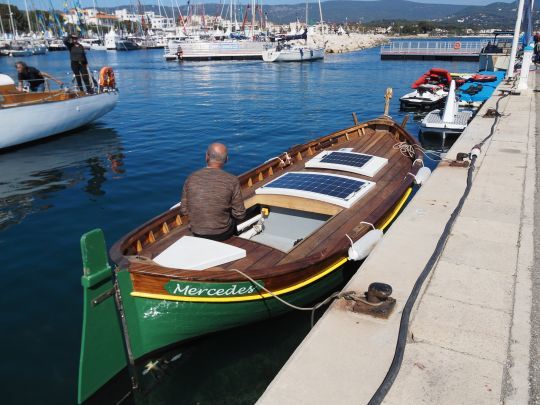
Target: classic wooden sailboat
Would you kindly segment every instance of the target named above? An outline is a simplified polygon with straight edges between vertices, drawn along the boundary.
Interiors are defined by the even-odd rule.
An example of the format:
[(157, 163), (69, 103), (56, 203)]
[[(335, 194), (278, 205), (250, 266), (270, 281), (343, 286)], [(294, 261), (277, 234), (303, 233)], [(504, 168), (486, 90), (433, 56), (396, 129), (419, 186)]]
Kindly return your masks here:
[[(87, 399), (128, 364), (133, 364), (153, 352), (203, 335), (280, 315), (291, 310), (274, 296), (302, 307), (325, 299), (344, 282), (343, 265), (350, 260), (364, 258), (410, 194), (415, 176), (422, 166), (422, 155), (414, 138), (387, 116), (381, 116), (295, 147), (238, 177), (248, 215), (246, 221), (238, 226), (239, 235), (222, 242), (193, 237), (189, 229), (189, 218), (181, 215), (177, 206), (161, 214), (121, 238), (109, 251), (116, 267), (112, 273), (108, 263), (103, 233), (98, 229), (85, 234), (81, 240), (84, 268), (84, 316), (78, 396), (80, 402)], [(121, 315), (122, 323), (118, 321), (117, 310)], [(411, 153), (401, 153), (407, 148)]]
[(93, 94), (86, 94), (80, 91), (62, 90), (28, 93), (19, 91), (16, 87), (14, 82), (9, 76), (0, 74), (0, 123), (0, 150), (66, 132), (83, 126), (103, 116), (114, 108), (118, 99), (118, 93), (114, 85), (102, 86)]

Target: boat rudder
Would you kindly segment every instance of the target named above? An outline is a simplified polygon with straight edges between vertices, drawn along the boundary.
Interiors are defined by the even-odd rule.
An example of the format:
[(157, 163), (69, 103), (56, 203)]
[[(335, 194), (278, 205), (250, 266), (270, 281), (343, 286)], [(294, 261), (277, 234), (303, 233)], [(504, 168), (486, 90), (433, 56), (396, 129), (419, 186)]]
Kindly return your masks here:
[(81, 281), (84, 291), (83, 314), (83, 322), (78, 383), (78, 403), (85, 402), (110, 380), (124, 369), (127, 364), (120, 321), (116, 310), (114, 282), (112, 269), (109, 265), (104, 235), (102, 229), (95, 229), (81, 236), (81, 247), (83, 266), (83, 275)]

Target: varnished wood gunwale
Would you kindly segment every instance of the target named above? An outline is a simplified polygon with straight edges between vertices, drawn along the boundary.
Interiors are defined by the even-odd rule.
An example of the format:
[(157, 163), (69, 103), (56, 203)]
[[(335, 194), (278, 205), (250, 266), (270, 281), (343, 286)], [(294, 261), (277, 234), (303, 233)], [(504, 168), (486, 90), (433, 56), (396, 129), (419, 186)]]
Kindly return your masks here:
[(44, 92), (31, 92), (31, 93), (19, 91), (14, 85), (6, 85), (4, 86), (0, 86), (0, 106), (3, 108), (7, 108), (18, 107), (26, 105), (33, 105), (47, 102), (52, 102), (65, 101), (71, 99), (78, 98), (87, 96), (82, 92), (66, 92), (63, 90), (56, 90)]
[[(325, 149), (339, 149), (344, 144), (362, 152), (388, 158), (389, 164), (371, 180), (377, 183), (375, 188), (362, 199), (362, 208), (339, 211), (319, 230), (313, 236), (301, 242), (287, 254), (252, 241), (227, 241), (235, 245), (241, 243), (247, 245), (248, 254), (246, 258), (218, 267), (200, 271), (164, 268), (151, 261), (137, 258), (137, 253), (145, 257), (145, 251), (150, 258), (182, 236), (190, 233), (187, 227), (190, 218), (181, 217), (178, 224), (179, 208), (163, 213), (147, 222), (117, 242), (111, 249), (111, 257), (118, 264), (129, 267), (135, 291), (164, 294), (163, 284), (165, 280), (175, 279), (205, 281), (246, 281), (243, 277), (229, 269), (236, 268), (248, 272), (252, 278), (263, 279), (270, 288), (282, 288), (288, 283), (300, 282), (320, 272), (333, 260), (345, 255), (349, 244), (343, 243), (344, 229), (356, 240), (371, 229), (368, 225), (358, 225), (362, 221), (376, 223), (396, 204), (412, 182), (412, 177), (406, 176), (407, 171), (416, 171), (420, 166), (412, 167), (413, 159), (404, 156), (392, 146), (400, 140), (415, 145), (415, 140), (399, 126), (388, 118), (382, 117), (334, 133), (305, 144), (293, 147), (278, 157), (239, 176), (244, 200), (248, 201), (255, 196), (255, 189), (274, 179), (283, 172), (302, 170), (306, 160)], [(349, 173), (342, 173), (359, 178), (366, 177)], [(289, 156), (292, 164), (283, 165)], [(317, 171), (335, 173), (335, 171), (317, 169)]]

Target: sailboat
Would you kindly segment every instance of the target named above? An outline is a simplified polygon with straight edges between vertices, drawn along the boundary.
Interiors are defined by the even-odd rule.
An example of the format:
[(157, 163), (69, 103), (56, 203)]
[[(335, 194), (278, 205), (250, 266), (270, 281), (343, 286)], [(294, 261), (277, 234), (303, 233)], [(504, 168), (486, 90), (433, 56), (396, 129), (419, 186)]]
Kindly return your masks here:
[[(306, 25), (305, 32), (298, 38), (291, 38), (294, 39), (304, 40), (305, 44), (296, 43), (294, 42), (288, 43), (289, 38), (285, 37), (282, 41), (278, 41), (278, 45), (275, 47), (268, 48), (263, 52), (262, 57), (265, 62), (285, 62), (298, 61), (296, 62), (310, 61), (324, 59), (325, 50), (324, 47), (311, 47), (307, 45), (308, 25), (308, 3), (306, 0)], [(318, 0), (321, 26), (323, 28), (322, 6), (321, 8), (320, 0)]]
[(22, 92), (17, 89), (14, 82), (9, 76), (0, 74), (0, 123), (0, 150), (70, 131), (85, 125), (97, 119), (111, 111), (116, 105), (118, 98), (118, 92), (113, 81), (109, 82), (106, 86), (101, 86), (95, 94), (86, 94), (79, 91), (61, 90), (30, 93)]

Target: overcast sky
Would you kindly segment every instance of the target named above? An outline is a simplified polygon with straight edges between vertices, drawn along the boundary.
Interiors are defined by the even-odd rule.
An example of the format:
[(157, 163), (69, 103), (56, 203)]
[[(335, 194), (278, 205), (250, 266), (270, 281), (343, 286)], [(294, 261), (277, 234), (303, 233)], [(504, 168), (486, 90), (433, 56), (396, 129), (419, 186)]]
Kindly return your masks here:
[[(436, 4), (449, 4), (472, 5), (486, 5), (495, 2), (494, 0), (413, 0), (417, 2)], [(132, 4), (136, 4), (136, 0), (96, 0), (97, 5), (102, 7), (123, 5)], [(49, 0), (26, 0), (28, 4), (29, 8), (34, 8), (45, 9), (50, 8), (49, 4)], [(263, 6), (266, 4), (283, 4), (304, 3), (304, 0), (263, 0)], [(170, 6), (172, 2), (176, 1), (180, 6), (184, 6), (188, 0), (161, 0), (161, 4)], [(50, 0), (55, 7), (59, 9), (63, 8), (64, 0)], [(78, 0), (83, 8), (92, 7), (92, 0)], [(191, 0), (193, 3), (219, 3), (220, 0)], [(11, 0), (11, 4), (14, 4), (24, 9), (24, 0)], [(146, 1), (142, 0), (141, 4), (157, 4), (157, 0), (151, 1)], [(242, 4), (246, 4), (249, 0), (235, 0)], [(7, 3), (7, 0), (0, 0), (0, 3)], [(73, 0), (68, 0), (68, 4), (71, 6)], [(380, 0), (383, 2), (390, 2), (393, 0)], [(503, 2), (512, 2), (507, 0), (497, 0)], [(230, 0), (221, 0), (228, 4)], [(314, 0), (309, 1), (314, 3)]]

